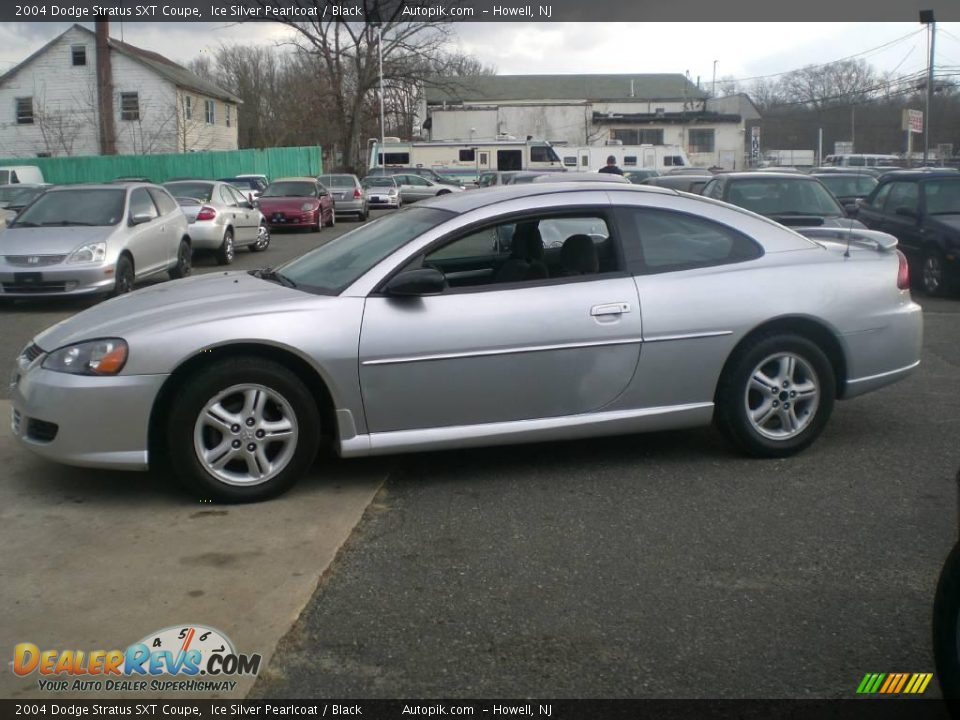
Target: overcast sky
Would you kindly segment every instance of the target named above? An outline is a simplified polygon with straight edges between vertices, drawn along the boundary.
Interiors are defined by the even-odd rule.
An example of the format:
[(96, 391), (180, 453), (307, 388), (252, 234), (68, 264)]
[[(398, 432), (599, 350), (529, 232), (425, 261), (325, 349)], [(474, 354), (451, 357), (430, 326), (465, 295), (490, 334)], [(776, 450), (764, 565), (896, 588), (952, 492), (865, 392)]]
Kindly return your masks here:
[[(903, 73), (916, 72), (926, 66), (926, 33), (921, 24), (909, 23), (460, 23), (453, 43), (506, 74), (687, 72), (706, 87), (712, 81), (713, 63), (717, 60), (717, 77), (745, 78), (783, 72), (809, 64), (819, 64), (858, 54), (881, 69)], [(158, 52), (183, 63), (224, 43), (267, 44), (282, 43), (290, 31), (280, 24), (260, 22), (226, 26), (209, 23), (112, 23), (111, 34), (141, 47)], [(69, 26), (56, 23), (7, 23), (0, 27), (0, 71), (8, 69)], [(960, 72), (960, 23), (939, 23), (937, 38), (937, 64), (946, 72)]]

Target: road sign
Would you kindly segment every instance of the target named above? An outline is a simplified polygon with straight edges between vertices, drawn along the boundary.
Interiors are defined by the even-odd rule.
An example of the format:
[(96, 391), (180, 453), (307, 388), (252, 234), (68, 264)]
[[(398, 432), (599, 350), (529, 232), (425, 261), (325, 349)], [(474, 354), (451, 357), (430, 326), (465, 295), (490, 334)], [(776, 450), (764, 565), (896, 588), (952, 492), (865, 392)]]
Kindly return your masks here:
[(923, 111), (908, 109), (903, 109), (902, 114), (902, 130), (909, 131), (913, 133), (922, 133), (924, 125), (923, 115)]
[(854, 144), (852, 141), (836, 141), (834, 144), (834, 154), (838, 155), (841, 154), (853, 154)]

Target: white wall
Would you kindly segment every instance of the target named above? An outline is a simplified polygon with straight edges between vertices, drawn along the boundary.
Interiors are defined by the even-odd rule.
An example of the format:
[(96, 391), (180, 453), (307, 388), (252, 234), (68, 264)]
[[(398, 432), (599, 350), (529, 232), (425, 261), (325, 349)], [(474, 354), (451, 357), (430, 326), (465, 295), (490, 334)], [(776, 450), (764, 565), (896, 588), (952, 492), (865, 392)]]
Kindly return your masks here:
[[(183, 152), (217, 150), (235, 150), (238, 146), (238, 110), (235, 104), (214, 99), (214, 123), (207, 123), (205, 105), (209, 98), (184, 89), (179, 89), (177, 95), (179, 122), (176, 152)], [(192, 116), (187, 116), (187, 98), (191, 98)]]

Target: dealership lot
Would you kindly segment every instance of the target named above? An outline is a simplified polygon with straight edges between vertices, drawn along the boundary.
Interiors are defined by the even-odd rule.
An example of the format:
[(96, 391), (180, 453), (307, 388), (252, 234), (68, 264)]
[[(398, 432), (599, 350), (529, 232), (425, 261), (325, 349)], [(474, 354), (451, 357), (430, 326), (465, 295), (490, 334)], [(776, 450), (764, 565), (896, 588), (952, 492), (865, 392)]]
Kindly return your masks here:
[[(734, 455), (711, 430), (386, 458), (377, 462), (318, 459), (314, 478), (279, 500), (262, 505), (222, 508), (201, 506), (159, 474), (120, 474), (63, 468), (40, 461), (12, 446), (6, 426), (0, 435), (0, 460), (8, 470), (0, 494), (0, 534), (6, 545), (0, 600), (10, 609), (1, 629), (9, 646), (27, 639), (44, 647), (120, 647), (164, 626), (200, 621), (224, 630), (242, 651), (268, 653), (293, 624), (254, 693), (266, 697), (670, 696), (674, 697), (849, 696), (865, 671), (930, 671), (929, 616), (936, 575), (955, 534), (953, 477), (960, 462), (956, 439), (960, 430), (959, 302), (921, 299), (927, 324), (923, 364), (916, 376), (885, 391), (840, 405), (820, 442), (796, 459), (753, 461)], [(0, 309), (0, 361), (6, 367), (37, 332), (89, 303), (37, 301)], [(277, 233), (266, 254), (239, 253), (231, 270), (278, 264), (355, 225), (348, 221), (318, 235)], [(332, 557), (359, 520), (351, 541), (296, 620)], [(8, 696), (27, 697), (37, 687), (31, 682), (10, 686)], [(196, 272), (223, 271), (207, 258), (197, 260)]]

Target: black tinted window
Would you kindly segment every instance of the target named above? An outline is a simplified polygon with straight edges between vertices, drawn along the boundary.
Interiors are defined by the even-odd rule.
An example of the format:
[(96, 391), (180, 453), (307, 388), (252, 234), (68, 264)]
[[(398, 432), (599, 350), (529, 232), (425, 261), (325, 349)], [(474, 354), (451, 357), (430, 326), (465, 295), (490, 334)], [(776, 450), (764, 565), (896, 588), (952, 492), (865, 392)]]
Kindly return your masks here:
[(214, 185), (210, 183), (174, 182), (163, 185), (174, 197), (183, 198), (193, 198), (205, 202), (209, 202), (211, 198)]
[(903, 210), (917, 212), (919, 201), (919, 188), (917, 183), (913, 182), (893, 182), (885, 207), (886, 213), (896, 213)]
[(635, 274), (661, 273), (747, 261), (762, 256), (762, 250), (755, 242), (732, 228), (688, 214), (647, 208), (623, 208), (618, 212), (624, 233), (624, 250), (629, 270)]
[(946, 179), (944, 180), (934, 180), (924, 183), (924, 192), (926, 204), (926, 210), (928, 214), (960, 214), (960, 179)]

